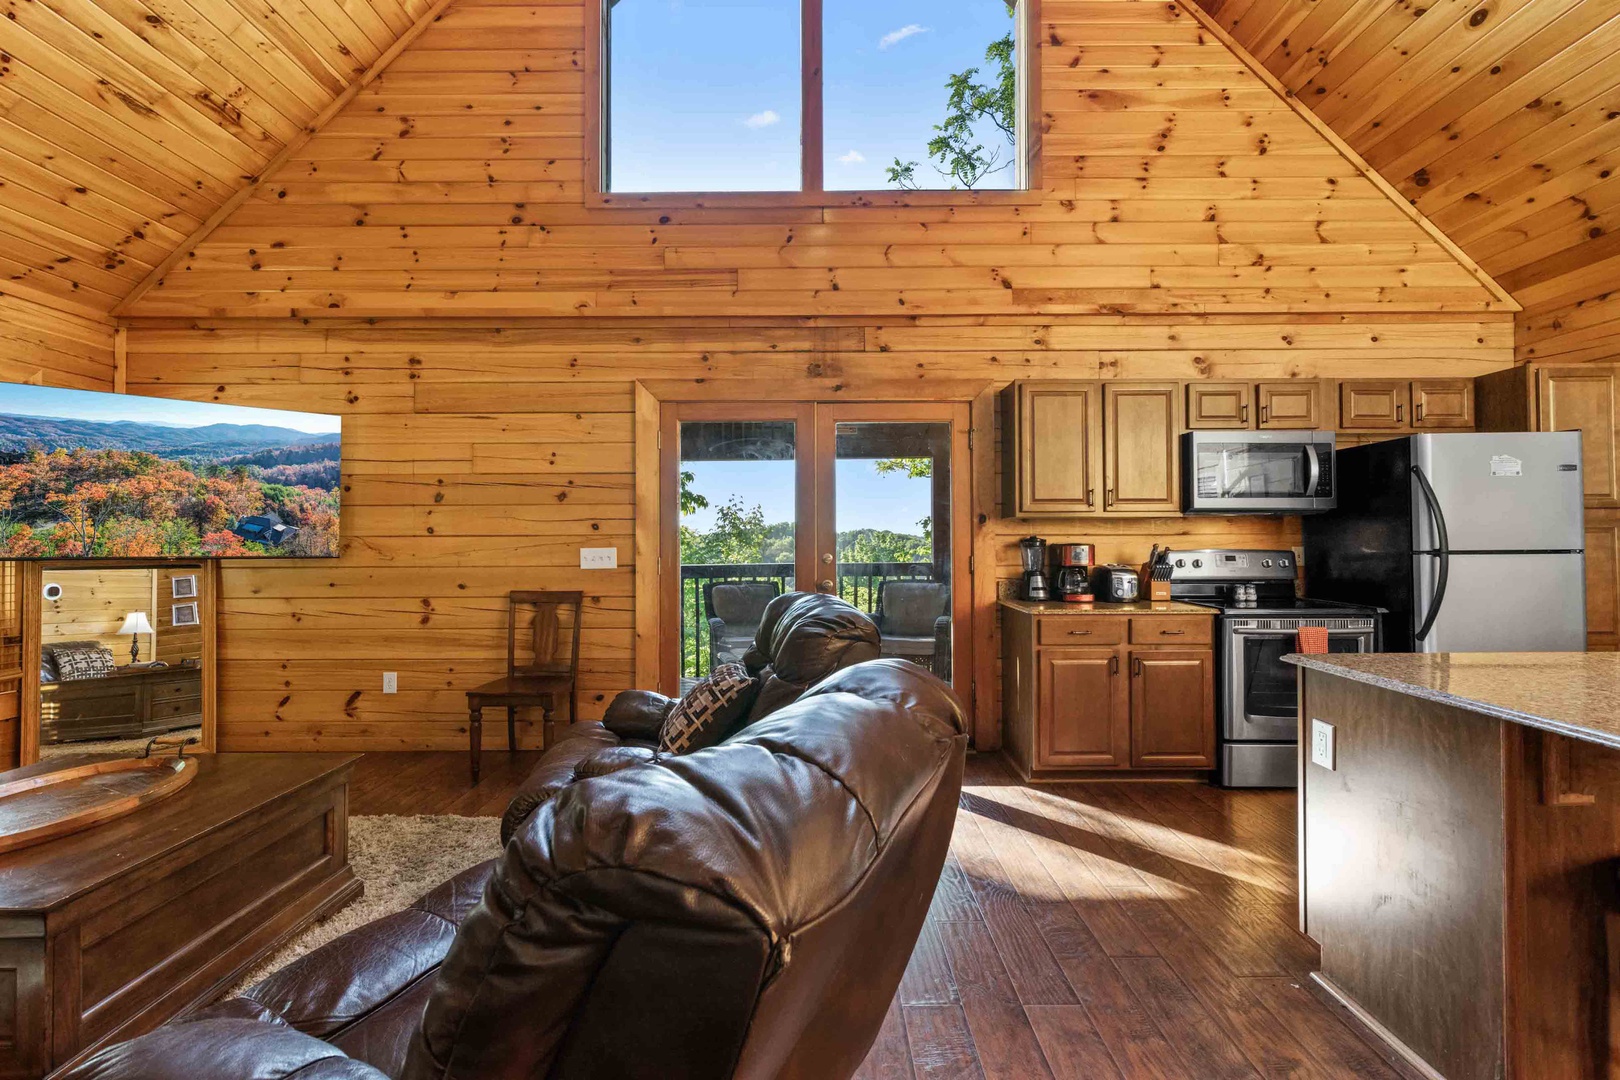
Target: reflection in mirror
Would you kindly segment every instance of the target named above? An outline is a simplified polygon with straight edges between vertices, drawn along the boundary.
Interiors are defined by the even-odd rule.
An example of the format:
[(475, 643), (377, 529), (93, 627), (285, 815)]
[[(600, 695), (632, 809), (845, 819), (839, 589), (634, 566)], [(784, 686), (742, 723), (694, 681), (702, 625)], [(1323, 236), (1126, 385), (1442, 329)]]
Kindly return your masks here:
[(43, 761), (78, 754), (140, 755), (155, 736), (165, 745), (201, 736), (203, 639), (201, 611), (206, 578), (200, 565), (166, 563), (159, 567), (43, 568), (40, 600), (39, 755)]

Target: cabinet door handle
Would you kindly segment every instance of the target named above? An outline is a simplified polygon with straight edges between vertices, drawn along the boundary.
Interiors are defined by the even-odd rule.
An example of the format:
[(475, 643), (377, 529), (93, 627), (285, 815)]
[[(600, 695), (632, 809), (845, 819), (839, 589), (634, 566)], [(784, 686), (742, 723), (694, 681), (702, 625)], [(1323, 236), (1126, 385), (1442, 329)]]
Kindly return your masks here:
[(1095, 496), (1094, 488), (1088, 487), (1088, 491), (1086, 500), (1086, 504), (1088, 507), (1094, 505), (1095, 501), (1094, 494)]
[(1241, 419), (1244, 424), (1248, 423), (1249, 419), (1249, 407), (1247, 403), (1241, 405)]
[(1269, 422), (1269, 404), (1262, 404), (1260, 408), (1260, 417), (1262, 423)]
[(1105, 494), (1105, 508), (1111, 507), (1114, 503), (1115, 499), (1115, 494), (1114, 489), (1106, 489)]
[(1138, 657), (1133, 658), (1132, 671), (1133, 676), (1140, 677), (1142, 669), (1142, 660)]
[(1397, 404), (1396, 409), (1396, 416), (1397, 422), (1404, 422), (1404, 405)]
[(1117, 675), (1119, 672), (1119, 657), (1116, 655), (1110, 657), (1109, 664), (1110, 675)]
[(1067, 632), (1071, 636), (1088, 636), (1094, 632), (1090, 630), (1071, 630)]
[(1424, 410), (1424, 406), (1422, 402), (1415, 404), (1414, 411), (1414, 416), (1415, 420), (1421, 422), (1423, 418)]

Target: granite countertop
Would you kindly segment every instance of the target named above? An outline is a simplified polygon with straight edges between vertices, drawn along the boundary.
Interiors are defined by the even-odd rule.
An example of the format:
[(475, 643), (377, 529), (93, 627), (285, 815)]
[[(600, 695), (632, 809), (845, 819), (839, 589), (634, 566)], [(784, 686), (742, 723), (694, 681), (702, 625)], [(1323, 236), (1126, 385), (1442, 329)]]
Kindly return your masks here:
[(1284, 659), (1298, 666), (1585, 741), (1620, 749), (1620, 653), (1499, 653), (1385, 654), (1290, 655)]
[(1066, 616), (1156, 614), (1201, 615), (1214, 617), (1215, 611), (1210, 607), (1178, 601), (1118, 603), (1070, 603), (1058, 601), (1037, 602), (1002, 598), (1000, 603), (1003, 607), (1036, 616)]

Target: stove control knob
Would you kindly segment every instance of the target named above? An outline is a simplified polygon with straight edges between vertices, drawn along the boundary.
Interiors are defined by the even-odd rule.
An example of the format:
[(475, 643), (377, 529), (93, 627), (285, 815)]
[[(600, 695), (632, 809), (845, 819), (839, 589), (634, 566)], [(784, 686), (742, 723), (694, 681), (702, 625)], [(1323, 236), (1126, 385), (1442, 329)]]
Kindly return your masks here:
[(1179, 568), (1183, 568), (1187, 565), (1185, 559), (1177, 559), (1175, 565)]
[(1289, 560), (1285, 559), (1280, 559), (1277, 564), (1279, 568), (1288, 568), (1290, 564)]
[(1192, 563), (1194, 568), (1201, 568), (1203, 564), (1201, 559), (1194, 559)]
[(1273, 560), (1267, 559), (1262, 561), (1262, 566), (1265, 568), (1271, 568), (1273, 565)]

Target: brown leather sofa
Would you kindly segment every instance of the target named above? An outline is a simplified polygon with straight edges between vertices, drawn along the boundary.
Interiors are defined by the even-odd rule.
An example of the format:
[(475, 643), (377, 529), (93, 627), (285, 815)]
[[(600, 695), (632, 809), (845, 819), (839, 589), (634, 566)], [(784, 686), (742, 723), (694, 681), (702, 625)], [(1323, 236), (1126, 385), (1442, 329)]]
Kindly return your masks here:
[[(717, 747), (597, 774), (633, 748), (606, 728), (590, 725), (579, 736), (600, 746), (573, 766), (581, 776), (521, 818), (501, 857), (447, 882), (404, 912), (375, 921), (301, 958), (236, 998), (102, 1052), (69, 1074), (72, 1080), (280, 1080), (516, 1080), (520, 1078), (835, 1079), (851, 1076), (873, 1043), (927, 913), (954, 823), (967, 741), (959, 703), (946, 685), (904, 660), (876, 660), (840, 669), (791, 702), (773, 707)], [(785, 698), (811, 653), (833, 663), (872, 645), (860, 624), (823, 597), (793, 616), (785, 604), (758, 658)], [(582, 750), (568, 737), (541, 765)]]

